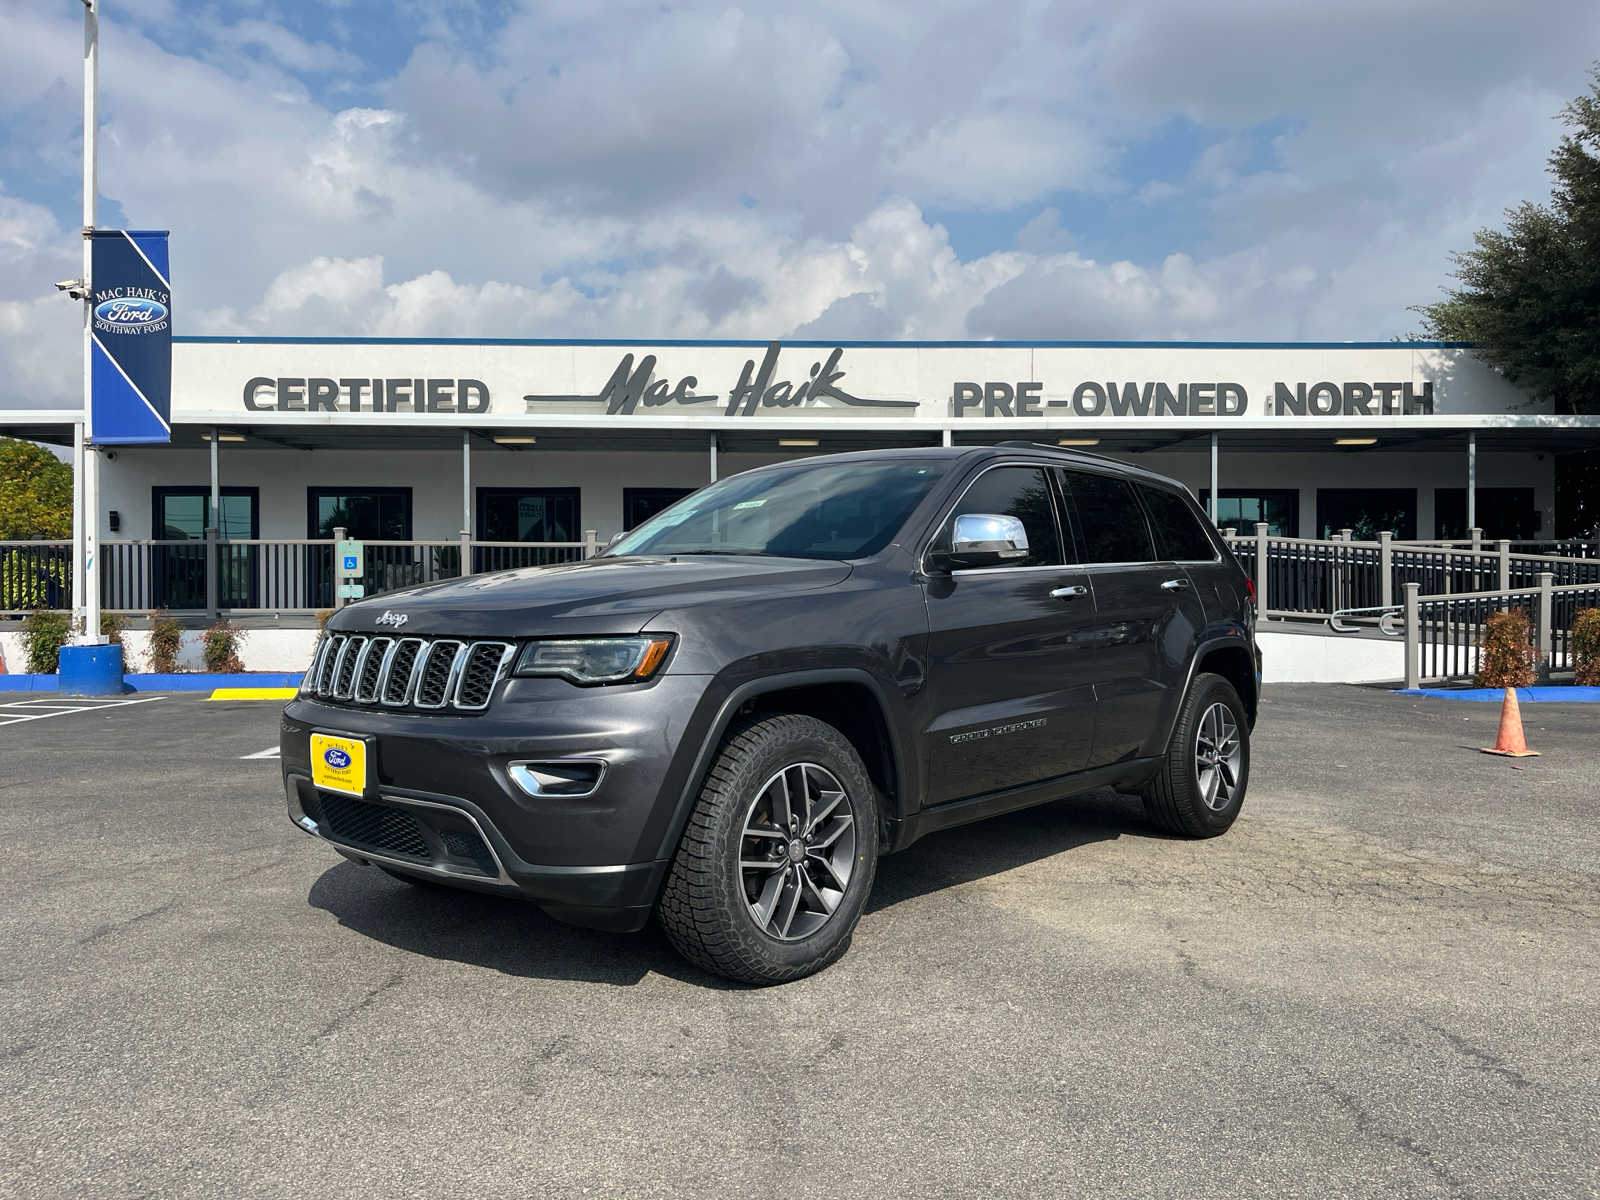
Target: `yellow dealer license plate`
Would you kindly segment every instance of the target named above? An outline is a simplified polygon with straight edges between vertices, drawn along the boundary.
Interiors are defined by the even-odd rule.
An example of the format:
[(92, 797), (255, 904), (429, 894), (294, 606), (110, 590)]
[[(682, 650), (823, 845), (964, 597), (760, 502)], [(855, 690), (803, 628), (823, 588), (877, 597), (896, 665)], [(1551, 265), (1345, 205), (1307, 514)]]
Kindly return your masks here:
[(367, 746), (363, 740), (320, 733), (311, 733), (310, 752), (313, 780), (316, 787), (360, 796), (366, 792)]

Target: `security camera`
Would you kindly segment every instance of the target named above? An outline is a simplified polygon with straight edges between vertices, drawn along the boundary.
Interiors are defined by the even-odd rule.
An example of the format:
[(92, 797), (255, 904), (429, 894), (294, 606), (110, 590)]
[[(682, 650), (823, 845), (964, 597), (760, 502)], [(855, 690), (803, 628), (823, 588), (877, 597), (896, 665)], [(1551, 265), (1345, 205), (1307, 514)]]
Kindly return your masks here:
[(57, 290), (67, 292), (72, 299), (83, 299), (85, 295), (83, 282), (80, 278), (56, 282), (54, 285)]
[(104, 459), (109, 462), (117, 460), (117, 452), (113, 450), (104, 451)]

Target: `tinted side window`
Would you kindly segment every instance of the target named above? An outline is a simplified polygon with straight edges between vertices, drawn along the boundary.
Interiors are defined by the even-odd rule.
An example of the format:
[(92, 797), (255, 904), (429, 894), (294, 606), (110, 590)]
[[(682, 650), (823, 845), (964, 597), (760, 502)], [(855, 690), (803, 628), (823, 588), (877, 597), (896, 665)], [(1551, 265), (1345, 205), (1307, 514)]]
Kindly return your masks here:
[(1063, 563), (1059, 535), (1047, 478), (1042, 468), (1018, 467), (996, 467), (985, 472), (971, 484), (954, 509), (941, 534), (941, 545), (949, 547), (954, 517), (965, 514), (989, 514), (1014, 516), (1021, 520), (1029, 540), (1029, 556), (1008, 562), (1015, 566), (1057, 565)]
[(1123, 479), (1076, 471), (1061, 471), (1064, 488), (1072, 498), (1083, 544), (1086, 562), (1144, 562), (1156, 559), (1143, 513), (1131, 485)]
[(1139, 488), (1148, 508), (1158, 547), (1164, 558), (1176, 561), (1212, 561), (1216, 556), (1215, 547), (1187, 503), (1180, 496), (1163, 489), (1140, 484)]

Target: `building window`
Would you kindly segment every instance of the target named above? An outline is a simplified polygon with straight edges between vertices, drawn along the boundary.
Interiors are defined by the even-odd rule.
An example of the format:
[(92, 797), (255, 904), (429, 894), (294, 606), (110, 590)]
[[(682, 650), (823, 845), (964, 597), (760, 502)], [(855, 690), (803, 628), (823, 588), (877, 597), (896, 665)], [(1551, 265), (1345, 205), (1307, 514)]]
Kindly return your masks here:
[[(1476, 489), (1476, 520), (1486, 539), (1532, 540), (1538, 536), (1539, 515), (1535, 507), (1535, 490), (1531, 488), (1480, 488)], [(1467, 521), (1466, 488), (1437, 488), (1435, 492), (1435, 537), (1450, 540), (1470, 537)]]
[(623, 530), (631, 530), (677, 501), (693, 493), (697, 489), (685, 488), (623, 488)]
[[(209, 485), (159, 486), (152, 488), (152, 537), (158, 544), (150, 548), (149, 605), (181, 611), (206, 608), (205, 530), (211, 522)], [(256, 608), (258, 548), (252, 545), (232, 546), (219, 546), (218, 573), (218, 605), (224, 608)], [(219, 534), (223, 543), (259, 538), (259, 489), (254, 487), (226, 487), (219, 489)], [(120, 576), (133, 570), (132, 561), (111, 557), (106, 566), (108, 594), (119, 599), (136, 595), (137, 580)]]
[(492, 488), (484, 487), (477, 490), (477, 535), (480, 540), (491, 542), (572, 542), (581, 540), (580, 515), (580, 488)]
[(412, 536), (412, 492), (410, 488), (308, 488), (308, 538), (325, 539), (333, 537), (335, 528), (343, 527), (348, 538), (356, 540), (410, 540)]
[(1376, 541), (1381, 531), (1390, 530), (1397, 539), (1415, 539), (1417, 535), (1417, 489), (1351, 488), (1324, 488), (1317, 491), (1317, 524), (1320, 538), (1330, 538), (1343, 529), (1350, 529), (1355, 540)]
[[(1299, 491), (1294, 489), (1224, 489), (1219, 490), (1215, 523), (1220, 528), (1233, 528), (1240, 534), (1254, 533), (1255, 523), (1267, 522), (1270, 537), (1299, 537)], [(1209, 511), (1210, 490), (1205, 488), (1199, 494), (1202, 507)]]

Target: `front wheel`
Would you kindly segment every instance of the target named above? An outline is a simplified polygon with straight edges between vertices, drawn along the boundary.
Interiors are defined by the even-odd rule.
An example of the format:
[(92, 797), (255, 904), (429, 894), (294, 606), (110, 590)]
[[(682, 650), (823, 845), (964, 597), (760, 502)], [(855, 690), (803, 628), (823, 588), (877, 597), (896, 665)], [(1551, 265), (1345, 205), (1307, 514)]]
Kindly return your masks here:
[(878, 852), (879, 805), (875, 787), (853, 745), (836, 728), (809, 716), (783, 713), (750, 720), (733, 727), (712, 765), (663, 887), (658, 917), (674, 947), (697, 966), (739, 982), (760, 984), (790, 981), (816, 972), (842, 956), (872, 887)]
[(1148, 817), (1158, 826), (1171, 833), (1197, 838), (1213, 837), (1225, 832), (1238, 816), (1248, 784), (1250, 755), (1248, 715), (1233, 685), (1221, 675), (1206, 673), (1197, 675), (1185, 699), (1160, 770), (1145, 785), (1141, 792)]

